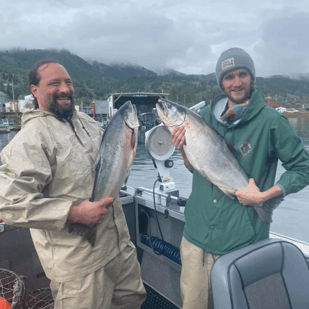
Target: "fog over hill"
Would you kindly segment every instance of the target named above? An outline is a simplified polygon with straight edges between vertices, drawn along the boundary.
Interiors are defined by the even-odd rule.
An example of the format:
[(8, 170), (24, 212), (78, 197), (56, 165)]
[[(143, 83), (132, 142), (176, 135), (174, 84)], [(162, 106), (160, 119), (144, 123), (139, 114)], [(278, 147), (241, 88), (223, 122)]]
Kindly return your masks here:
[[(129, 63), (112, 63), (108, 65), (97, 61), (86, 60), (72, 53), (68, 50), (44, 49), (46, 50), (38, 49), (31, 50), (23, 49), (12, 49), (14, 50), (0, 51), (0, 91), (6, 94), (9, 98), (13, 97), (11, 84), (13, 80), (14, 88), (15, 98), (22, 98), (29, 93), (28, 87), (27, 75), (33, 64), (42, 59), (53, 59), (63, 64), (70, 74), (74, 81), (75, 95), (76, 99), (90, 104), (93, 99), (106, 99), (112, 92), (157, 92), (166, 91), (170, 93), (170, 99), (185, 105), (191, 105), (203, 100), (209, 102), (213, 97), (221, 92), (217, 85), (216, 78), (214, 73), (207, 74), (191, 75), (184, 74), (171, 69), (161, 69), (156, 72), (135, 64)], [(305, 102), (309, 101), (309, 74), (293, 74), (293, 76), (287, 76), (275, 75), (268, 78), (257, 77), (256, 84), (262, 95), (267, 96), (275, 97), (281, 100), (288, 100), (291, 98)]]

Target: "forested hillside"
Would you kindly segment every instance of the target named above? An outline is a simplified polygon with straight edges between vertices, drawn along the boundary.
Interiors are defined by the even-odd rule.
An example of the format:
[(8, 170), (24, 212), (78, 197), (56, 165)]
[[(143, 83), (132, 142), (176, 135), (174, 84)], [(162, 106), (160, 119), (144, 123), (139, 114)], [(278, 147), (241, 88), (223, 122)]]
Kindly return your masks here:
[[(187, 75), (173, 71), (165, 75), (159, 75), (151, 71), (139, 66), (118, 65), (108, 65), (97, 62), (90, 63), (66, 50), (16, 50), (4, 51), (0, 51), (0, 91), (6, 94), (9, 100), (13, 100), (13, 88), (14, 90), (14, 99), (22, 99), (25, 95), (29, 94), (28, 87), (28, 72), (35, 62), (44, 59), (53, 59), (58, 61), (65, 66), (74, 81), (76, 103), (80, 104), (83, 101), (84, 106), (91, 103), (93, 99), (98, 100), (107, 98), (110, 93), (119, 92), (168, 92), (170, 100), (189, 106), (197, 103), (203, 100), (208, 104), (213, 97), (220, 93), (215, 77), (213, 73), (206, 75)], [(298, 80), (282, 76), (275, 76), (268, 78), (264, 78), (258, 77), (256, 83), (258, 88), (264, 97), (270, 96), (277, 99), (277, 101), (296, 100), (304, 103), (309, 101), (309, 79), (303, 78)]]

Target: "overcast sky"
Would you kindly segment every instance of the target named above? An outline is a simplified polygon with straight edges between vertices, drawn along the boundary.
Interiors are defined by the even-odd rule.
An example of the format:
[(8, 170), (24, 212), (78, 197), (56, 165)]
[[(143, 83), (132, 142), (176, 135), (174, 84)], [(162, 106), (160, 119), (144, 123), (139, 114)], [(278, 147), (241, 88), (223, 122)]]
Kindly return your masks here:
[(256, 66), (257, 76), (265, 77), (276, 74), (309, 73), (309, 0), (259, 0), (254, 2), (246, 0), (225, 1), (221, 0), (192, 0), (186, 1), (164, 0), (114, 0), (110, 1), (100, 0), (61, 0), (45, 1), (13, 0), (1, 2), (0, 21), (0, 49), (5, 50), (13, 48), (40, 49), (52, 48), (68, 50), (87, 60), (95, 60), (108, 64), (115, 62), (138, 64), (153, 70), (166, 67), (188, 74), (208, 74), (214, 72), (217, 59), (223, 51), (231, 47), (241, 47), (251, 54)]

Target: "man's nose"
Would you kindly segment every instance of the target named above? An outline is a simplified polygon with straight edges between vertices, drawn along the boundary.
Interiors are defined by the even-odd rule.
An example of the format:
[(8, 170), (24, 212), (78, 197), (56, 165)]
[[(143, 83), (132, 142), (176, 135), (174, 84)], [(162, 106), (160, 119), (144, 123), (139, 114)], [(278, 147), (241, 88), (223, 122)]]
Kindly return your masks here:
[(234, 79), (234, 86), (240, 86), (242, 83), (242, 81), (240, 77), (236, 76)]
[(66, 93), (70, 93), (70, 89), (68, 85), (64, 82), (60, 84), (59, 88), (59, 92)]

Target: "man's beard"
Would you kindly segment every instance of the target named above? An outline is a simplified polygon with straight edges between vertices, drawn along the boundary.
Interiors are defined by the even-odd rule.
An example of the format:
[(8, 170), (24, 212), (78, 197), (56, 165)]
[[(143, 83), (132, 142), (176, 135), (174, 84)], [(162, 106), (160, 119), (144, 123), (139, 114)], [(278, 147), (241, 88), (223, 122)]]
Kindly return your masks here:
[(254, 93), (255, 87), (255, 86), (253, 82), (251, 82), (250, 85), (249, 89), (247, 89), (247, 90), (242, 98), (238, 100), (236, 99), (232, 96), (229, 93), (225, 92), (229, 100), (236, 104), (241, 104), (246, 102), (251, 98), (253, 91)]
[[(75, 107), (74, 99), (72, 95), (70, 94), (68, 97), (67, 95), (55, 94), (52, 98), (49, 103), (49, 111), (53, 113), (57, 116), (57, 118), (61, 120), (64, 119), (69, 120), (72, 118)], [(57, 99), (63, 97), (65, 97), (71, 100), (71, 103), (69, 107), (65, 108), (61, 105), (57, 103)]]

